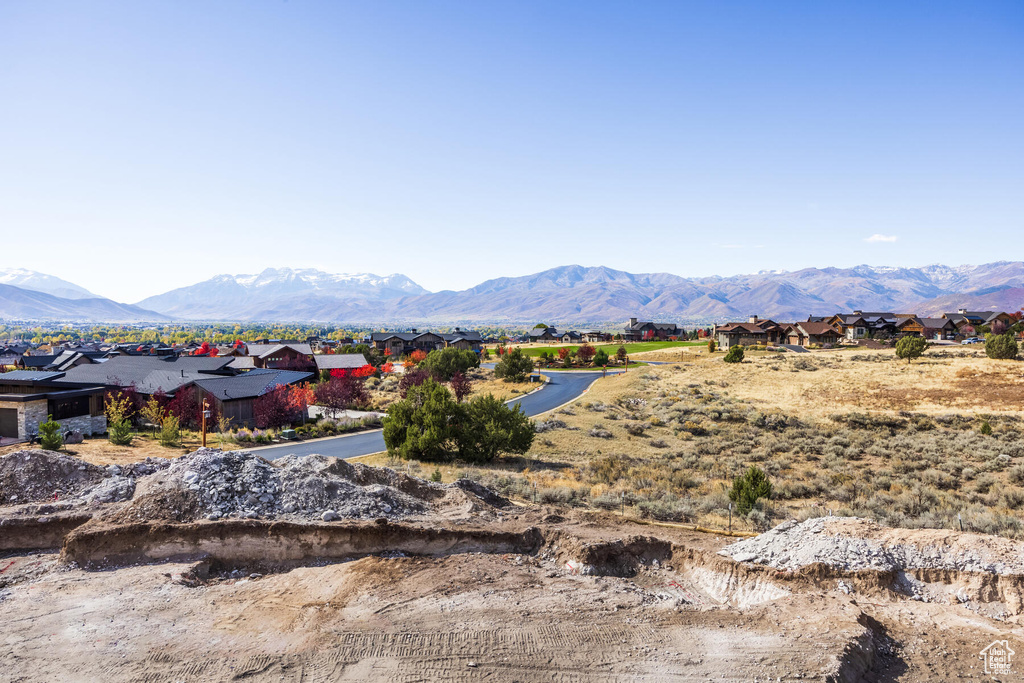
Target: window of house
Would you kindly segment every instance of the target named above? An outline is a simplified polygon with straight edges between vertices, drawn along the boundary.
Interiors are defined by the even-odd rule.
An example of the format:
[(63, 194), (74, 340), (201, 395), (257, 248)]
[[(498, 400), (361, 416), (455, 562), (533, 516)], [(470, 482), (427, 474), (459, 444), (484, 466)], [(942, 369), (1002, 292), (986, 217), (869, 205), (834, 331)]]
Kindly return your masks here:
[(76, 397), (61, 399), (52, 399), (48, 400), (48, 412), (54, 420), (59, 420), (90, 415), (89, 396)]

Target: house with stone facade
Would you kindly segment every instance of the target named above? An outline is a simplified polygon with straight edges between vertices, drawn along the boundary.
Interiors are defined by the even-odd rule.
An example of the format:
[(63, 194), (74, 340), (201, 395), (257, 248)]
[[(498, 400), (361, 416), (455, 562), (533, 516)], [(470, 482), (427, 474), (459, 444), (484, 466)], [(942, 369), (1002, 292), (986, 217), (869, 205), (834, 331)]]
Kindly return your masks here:
[(0, 375), (0, 439), (7, 441), (26, 441), (38, 433), (40, 423), (47, 421), (49, 415), (62, 425), (62, 431), (77, 431), (85, 435), (105, 434), (107, 427), (106, 418), (104, 414), (104, 386), (87, 383), (73, 383), (56, 381), (64, 374), (29, 371), (15, 371)]

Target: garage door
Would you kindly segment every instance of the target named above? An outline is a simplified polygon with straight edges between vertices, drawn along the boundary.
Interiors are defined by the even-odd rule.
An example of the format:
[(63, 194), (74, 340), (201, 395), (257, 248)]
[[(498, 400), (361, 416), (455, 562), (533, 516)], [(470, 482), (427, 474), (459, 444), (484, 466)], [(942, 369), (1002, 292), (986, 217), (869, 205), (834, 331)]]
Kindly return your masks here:
[(18, 438), (18, 411), (15, 409), (0, 409), (0, 437)]

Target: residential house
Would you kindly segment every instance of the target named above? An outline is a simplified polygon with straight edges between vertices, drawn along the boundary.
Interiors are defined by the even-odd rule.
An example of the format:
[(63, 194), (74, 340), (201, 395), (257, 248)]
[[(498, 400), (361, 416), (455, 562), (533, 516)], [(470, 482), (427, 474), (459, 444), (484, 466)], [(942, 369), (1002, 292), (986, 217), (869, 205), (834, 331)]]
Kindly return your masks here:
[(753, 314), (746, 322), (729, 323), (721, 326), (716, 325), (713, 334), (719, 347), (724, 350), (736, 345), (748, 346), (786, 343), (785, 327), (769, 319), (762, 319)]
[(337, 354), (317, 354), (313, 356), (318, 372), (334, 370), (353, 370), (367, 365), (367, 361), (363, 355), (358, 353), (341, 353)]
[(1008, 313), (989, 311), (970, 311), (966, 309), (959, 309), (957, 313), (944, 313), (942, 317), (953, 321), (958, 334), (969, 336), (978, 334), (978, 328), (985, 326), (991, 327), (1003, 325), (1007, 327), (1013, 325), (1015, 321)]
[(433, 350), (445, 347), (447, 342), (443, 336), (437, 333), (427, 332), (419, 332), (416, 328), (407, 333), (372, 333), (370, 340), (375, 348), (387, 354), (397, 360), (415, 351), (421, 351), (428, 353)]
[(550, 327), (545, 328), (534, 328), (529, 331), (527, 337), (527, 341), (534, 343), (546, 342), (549, 343), (559, 342), (561, 339), (561, 335), (556, 328)]
[(673, 323), (664, 323), (644, 322), (640, 321), (636, 318), (630, 318), (623, 332), (623, 340), (633, 342), (649, 340), (666, 340), (670, 337), (679, 337), (682, 333), (682, 329)]
[(158, 357), (154, 356), (117, 356), (102, 363), (75, 366), (61, 373), (54, 382), (99, 385), (113, 389), (133, 386), (139, 394), (151, 395), (160, 391), (171, 396), (180, 388), (197, 379), (234, 375), (237, 371), (230, 367), (231, 358), (219, 358), (183, 356)]
[(247, 344), (248, 357), (253, 358), (253, 363), (256, 368), (276, 369), (287, 369), (311, 372), (316, 368), (313, 352), (309, 344), (302, 342), (279, 342), (263, 344)]
[(284, 370), (255, 369), (245, 373), (228, 377), (213, 377), (193, 380), (190, 385), (179, 390), (184, 391), (194, 388), (201, 393), (201, 397), (211, 401), (216, 413), (229, 420), (232, 427), (248, 427), (255, 426), (254, 404), (256, 399), (279, 386), (299, 384), (313, 379), (313, 373)]
[(839, 331), (827, 322), (799, 322), (786, 326), (784, 333), (788, 344), (804, 346), (816, 345), (820, 346), (837, 344), (841, 336)]
[(937, 340), (950, 339), (956, 334), (956, 326), (953, 320), (946, 318), (933, 318), (913, 317), (900, 320), (896, 326), (897, 330), (901, 335), (914, 336)]
[(613, 335), (596, 330), (585, 330), (580, 333), (584, 342), (590, 343), (606, 343), (612, 341), (612, 336)]
[(444, 346), (457, 348), (465, 350), (470, 350), (479, 353), (482, 347), (483, 340), (479, 332), (463, 330), (459, 327), (455, 327), (452, 333), (443, 333), (439, 335), (445, 342)]
[(849, 340), (853, 340), (866, 338), (871, 330), (871, 326), (862, 314), (856, 313), (851, 314), (837, 314), (826, 318), (821, 322), (825, 322), (837, 329), (842, 336)]
[(562, 343), (569, 344), (579, 344), (583, 339), (582, 335), (578, 332), (574, 331), (569, 331), (562, 333), (559, 339)]
[(47, 421), (48, 416), (60, 423), (63, 431), (79, 431), (84, 435), (103, 434), (107, 427), (104, 411), (104, 386), (88, 383), (58, 382), (64, 373), (48, 373), (33, 371), (15, 371), (0, 375), (0, 439), (23, 441), (38, 433), (40, 423)]

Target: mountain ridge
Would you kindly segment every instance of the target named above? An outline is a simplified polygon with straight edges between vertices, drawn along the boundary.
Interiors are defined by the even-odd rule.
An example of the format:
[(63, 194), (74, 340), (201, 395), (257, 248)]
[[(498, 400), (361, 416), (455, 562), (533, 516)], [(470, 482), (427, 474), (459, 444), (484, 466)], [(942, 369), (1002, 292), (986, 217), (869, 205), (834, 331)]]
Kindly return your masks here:
[[(475, 321), (521, 323), (542, 320), (568, 324), (636, 318), (655, 320), (707, 323), (743, 319), (752, 314), (786, 321), (853, 310), (888, 310), (937, 316), (964, 307), (980, 310), (1017, 310), (1024, 301), (1024, 261), (1000, 261), (981, 265), (949, 266), (937, 264), (920, 267), (869, 266), (806, 268), (793, 271), (769, 271), (729, 276), (684, 277), (670, 273), (631, 273), (604, 266), (565, 265), (526, 275), (491, 278), (465, 290), (428, 291), (403, 274), (380, 276), (369, 273), (334, 274), (314, 269), (276, 268), (249, 275), (221, 275), (142, 300), (134, 306), (173, 319), (194, 320), (362, 323)], [(0, 295), (0, 317), (28, 317), (11, 314)]]

